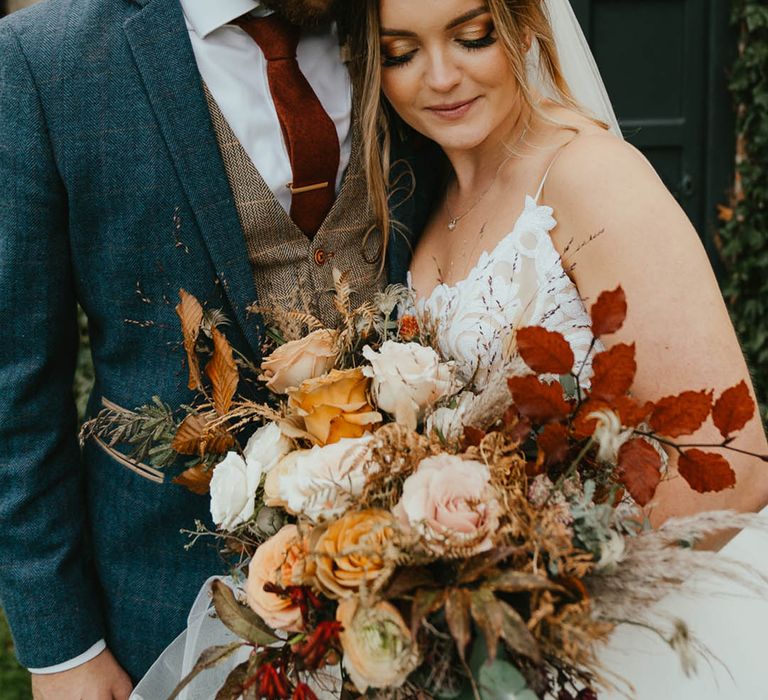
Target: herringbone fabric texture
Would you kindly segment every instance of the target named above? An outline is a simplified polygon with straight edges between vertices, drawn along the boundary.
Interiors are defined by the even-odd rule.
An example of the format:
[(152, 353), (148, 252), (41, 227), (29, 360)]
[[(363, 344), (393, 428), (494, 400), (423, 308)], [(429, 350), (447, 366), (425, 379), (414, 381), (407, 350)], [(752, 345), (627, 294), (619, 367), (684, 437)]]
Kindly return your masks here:
[(377, 231), (365, 236), (374, 224), (374, 217), (368, 201), (365, 177), (362, 166), (359, 132), (354, 130), (350, 162), (339, 194), (327, 217), (312, 240), (308, 239), (281, 207), (228, 124), (210, 92), (206, 91), (214, 128), (242, 227), (260, 306), (274, 306), (311, 313), (332, 328), (338, 324), (338, 316), (333, 303), (334, 284), (333, 273), (334, 268), (348, 275), (353, 291), (353, 304), (371, 300), (385, 282), (379, 274), (381, 234)]

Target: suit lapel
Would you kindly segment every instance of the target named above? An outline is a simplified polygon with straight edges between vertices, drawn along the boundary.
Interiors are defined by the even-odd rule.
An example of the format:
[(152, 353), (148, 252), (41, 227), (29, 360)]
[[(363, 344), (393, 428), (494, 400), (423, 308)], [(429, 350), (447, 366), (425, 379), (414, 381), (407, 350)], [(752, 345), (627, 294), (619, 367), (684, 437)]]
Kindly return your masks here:
[(124, 30), (162, 134), (223, 288), (255, 356), (259, 356), (260, 328), (256, 318), (247, 316), (246, 307), (256, 301), (256, 291), (243, 235), (219, 152), (194, 55), (179, 2), (175, 0), (139, 0), (140, 10), (124, 23)]

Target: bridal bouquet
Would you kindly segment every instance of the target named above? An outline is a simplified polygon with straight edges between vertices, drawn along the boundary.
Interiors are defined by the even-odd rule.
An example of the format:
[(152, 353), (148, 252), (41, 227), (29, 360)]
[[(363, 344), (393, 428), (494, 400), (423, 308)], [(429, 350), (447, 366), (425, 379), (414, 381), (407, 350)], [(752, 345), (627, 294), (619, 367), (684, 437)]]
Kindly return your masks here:
[[(323, 328), (312, 316), (257, 308), (270, 324), (264, 361), (256, 368), (234, 353), (224, 336), (225, 321), (182, 290), (179, 307), (190, 385), (201, 400), (175, 412), (160, 401), (131, 413), (106, 410), (84, 429), (111, 443), (131, 443), (135, 459), (147, 459), (164, 468), (181, 454), (191, 461), (175, 481), (209, 497), (216, 534), (198, 525), (197, 537), (213, 533), (242, 562), (240, 585), (213, 584), (213, 602), (217, 616), (238, 641), (206, 650), (177, 692), (200, 673), (248, 648), (247, 658), (232, 669), (217, 699), (350, 697), (515, 699), (596, 697), (595, 687), (612, 683), (596, 654), (619, 621), (652, 626), (687, 660), (691, 644), (683, 621), (652, 619), (651, 605), (701, 567), (726, 567), (708, 553), (690, 548), (696, 538), (740, 520), (709, 514), (670, 522), (656, 531), (649, 528), (642, 511), (667, 476), (665, 447), (679, 453), (678, 474), (700, 493), (732, 488), (736, 477), (724, 454), (755, 411), (744, 382), (715, 397), (711, 391), (690, 391), (639, 404), (630, 394), (636, 367), (633, 344), (616, 344), (604, 351), (601, 339), (619, 330), (628, 311), (622, 289), (603, 293), (591, 309), (592, 349), (580, 362), (563, 336), (539, 326), (511, 330), (507, 356), (526, 366), (508, 377), (510, 362), (500, 362), (482, 383), (458, 374), (452, 361), (439, 353), (439, 328), (413, 310), (407, 290), (390, 286), (374, 303), (351, 309), (349, 285), (337, 278), (338, 329)], [(724, 438), (717, 451), (678, 442), (711, 419)]]

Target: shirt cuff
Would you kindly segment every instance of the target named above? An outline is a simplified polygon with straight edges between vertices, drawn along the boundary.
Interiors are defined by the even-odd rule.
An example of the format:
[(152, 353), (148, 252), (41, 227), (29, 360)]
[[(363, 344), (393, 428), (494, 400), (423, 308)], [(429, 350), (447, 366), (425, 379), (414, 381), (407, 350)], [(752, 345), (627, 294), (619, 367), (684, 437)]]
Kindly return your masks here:
[(71, 670), (88, 662), (93, 659), (106, 649), (106, 644), (103, 638), (86, 651), (74, 658), (56, 665), (42, 668), (29, 668), (28, 671), (33, 674), (45, 675), (57, 673)]

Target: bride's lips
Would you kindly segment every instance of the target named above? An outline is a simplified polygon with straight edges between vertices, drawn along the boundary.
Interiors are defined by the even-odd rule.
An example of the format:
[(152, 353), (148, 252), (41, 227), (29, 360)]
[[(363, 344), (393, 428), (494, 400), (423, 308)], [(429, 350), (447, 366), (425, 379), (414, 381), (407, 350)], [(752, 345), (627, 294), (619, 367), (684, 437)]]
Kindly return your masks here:
[(456, 120), (462, 118), (471, 108), (478, 99), (477, 97), (469, 100), (447, 104), (434, 105), (427, 108), (427, 110), (442, 119), (450, 121)]

